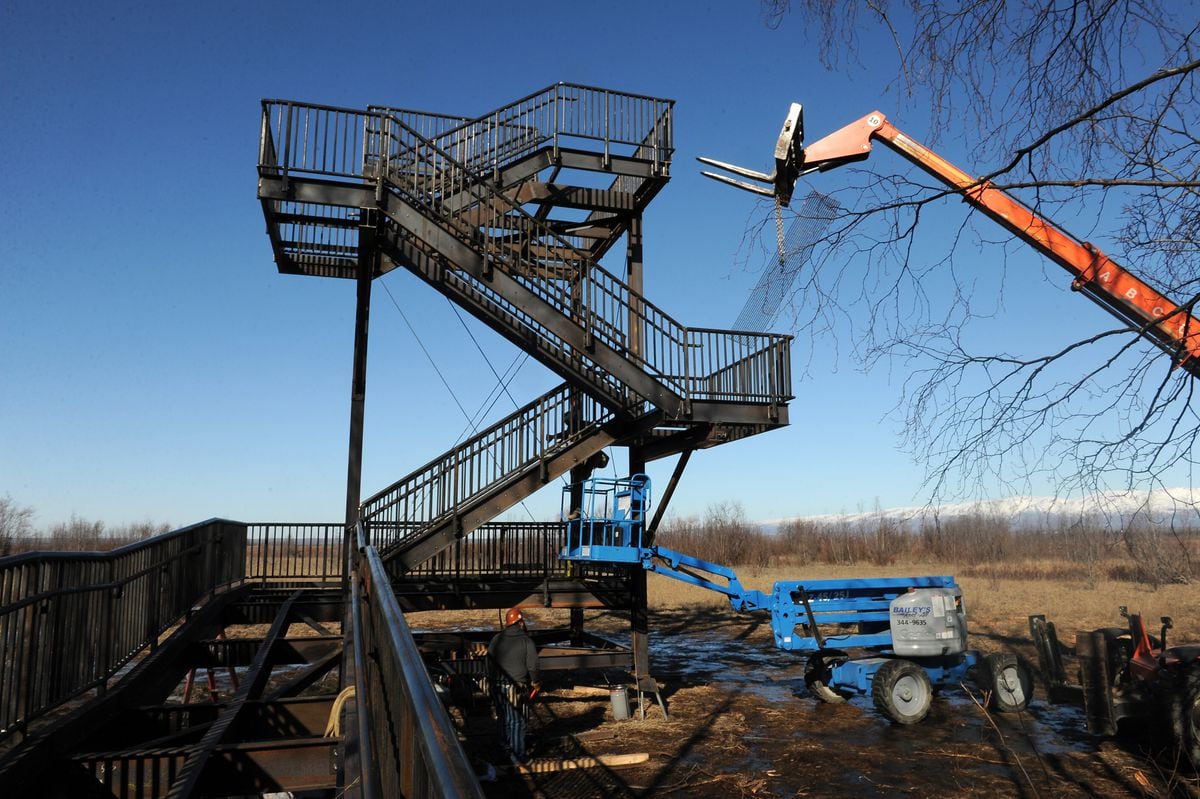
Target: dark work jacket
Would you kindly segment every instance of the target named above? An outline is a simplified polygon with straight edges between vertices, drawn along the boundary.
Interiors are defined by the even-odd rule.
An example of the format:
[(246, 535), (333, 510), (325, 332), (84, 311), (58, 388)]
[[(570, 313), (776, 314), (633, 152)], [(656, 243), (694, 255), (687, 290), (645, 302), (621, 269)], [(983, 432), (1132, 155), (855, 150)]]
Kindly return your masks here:
[(538, 682), (537, 650), (532, 640), (518, 623), (506, 628), (492, 639), (488, 648), (488, 655), (502, 671), (512, 680), (517, 683)]

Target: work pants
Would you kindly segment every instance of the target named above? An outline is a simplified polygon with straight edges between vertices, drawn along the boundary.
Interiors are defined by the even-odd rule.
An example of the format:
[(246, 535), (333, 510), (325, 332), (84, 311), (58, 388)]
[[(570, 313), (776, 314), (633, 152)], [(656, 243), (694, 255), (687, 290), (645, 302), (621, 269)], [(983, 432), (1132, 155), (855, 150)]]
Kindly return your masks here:
[(499, 676), (493, 694), (501, 741), (512, 756), (519, 760), (525, 759), (525, 744), (528, 716), (528, 704), (525, 700), (525, 690), (505, 676)]

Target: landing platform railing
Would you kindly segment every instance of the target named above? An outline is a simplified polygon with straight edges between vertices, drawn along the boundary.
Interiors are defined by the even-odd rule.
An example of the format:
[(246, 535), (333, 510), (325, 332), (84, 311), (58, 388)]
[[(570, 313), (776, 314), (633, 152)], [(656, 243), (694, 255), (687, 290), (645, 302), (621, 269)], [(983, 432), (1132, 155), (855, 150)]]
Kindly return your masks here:
[(311, 583), (340, 584), (345, 574), (346, 528), (342, 523), (251, 523), (246, 526), (246, 578), (252, 582), (273, 583)]
[(434, 578), (452, 580), (493, 579), (547, 579), (609, 577), (625, 573), (619, 569), (602, 564), (572, 565), (558, 557), (567, 541), (567, 524), (563, 522), (511, 521), (494, 521), (477, 528), (470, 536), (457, 540), (450, 546), (425, 562), (404, 572), (403, 580), (418, 581)]
[[(534, 218), (470, 166), (396, 116), (381, 110), (372, 112), (284, 101), (264, 101), (259, 172), (288, 180), (292, 175), (318, 179), (382, 180), (405, 201), (478, 253), (490, 267), (500, 268), (564, 316), (576, 321), (590, 336), (623, 355), (677, 394), (691, 399), (776, 404), (791, 400), (777, 366), (789, 344), (788, 336), (761, 334), (752, 337), (732, 331), (690, 330), (604, 269), (544, 221)], [(613, 135), (613, 117), (570, 117), (572, 135), (607, 142)], [(653, 155), (657, 147), (635, 141), (635, 151)], [(756, 377), (749, 386), (741, 383), (744, 374)], [(583, 94), (590, 98), (600, 97), (591, 89)], [(746, 352), (747, 342), (758, 348)]]
[(414, 128), (441, 149), (454, 155), (457, 160), (477, 172), (494, 174), (507, 165), (543, 147), (593, 146), (598, 141), (606, 156), (623, 155), (651, 162), (655, 174), (666, 170), (673, 154), (672, 100), (570, 83), (558, 83), (533, 93), (479, 117), (454, 123), (454, 118), (386, 106), (370, 106), (368, 110), (388, 113)]
[(0, 741), (27, 731), (29, 723), (65, 701), (106, 685), (109, 678), (212, 590), (245, 579), (246, 525), (235, 522), (210, 520), (105, 553), (31, 552), (0, 559)]

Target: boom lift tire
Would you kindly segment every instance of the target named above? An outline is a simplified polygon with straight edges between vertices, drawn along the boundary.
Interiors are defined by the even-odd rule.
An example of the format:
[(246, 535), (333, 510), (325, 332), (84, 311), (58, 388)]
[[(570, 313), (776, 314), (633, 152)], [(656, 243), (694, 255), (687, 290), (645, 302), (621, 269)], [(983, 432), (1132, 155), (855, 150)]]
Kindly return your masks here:
[(831, 704), (839, 704), (846, 701), (845, 697), (829, 686), (831, 674), (830, 665), (823, 657), (813, 656), (808, 659), (805, 670), (805, 683), (810, 692), (823, 702)]
[(990, 693), (989, 708), (1001, 712), (1021, 712), (1027, 707), (1033, 691), (1033, 683), (1031, 670), (1026, 662), (1011, 653), (991, 653), (985, 657), (983, 665), (983, 674)]
[(892, 659), (883, 664), (872, 677), (872, 696), (876, 708), (887, 717), (898, 724), (909, 725), (920, 722), (928, 714), (932, 701), (932, 689), (930, 680), (925, 670), (911, 661), (900, 659)]
[(1200, 666), (1194, 666), (1182, 681), (1180, 688), (1173, 697), (1170, 716), (1174, 734), (1181, 751), (1191, 762), (1193, 768), (1200, 773)]

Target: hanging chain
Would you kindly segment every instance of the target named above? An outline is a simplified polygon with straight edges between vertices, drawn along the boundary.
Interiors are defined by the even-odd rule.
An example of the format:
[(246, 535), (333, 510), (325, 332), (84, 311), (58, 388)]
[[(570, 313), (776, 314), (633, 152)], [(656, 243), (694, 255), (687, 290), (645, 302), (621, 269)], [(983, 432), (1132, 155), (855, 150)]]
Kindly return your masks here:
[(781, 201), (777, 196), (775, 199), (775, 216), (777, 237), (778, 259), (781, 272), (785, 268), (786, 258), (784, 232), (784, 226)]

